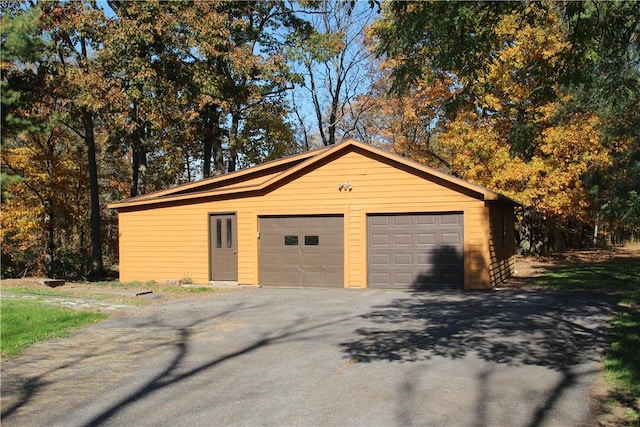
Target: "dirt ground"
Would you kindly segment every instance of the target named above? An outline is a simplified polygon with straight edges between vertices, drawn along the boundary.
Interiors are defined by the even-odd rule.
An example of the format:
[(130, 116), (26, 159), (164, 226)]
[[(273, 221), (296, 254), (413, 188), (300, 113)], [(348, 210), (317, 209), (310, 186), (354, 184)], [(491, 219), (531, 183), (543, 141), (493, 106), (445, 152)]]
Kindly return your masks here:
[(135, 308), (187, 298), (196, 298), (200, 296), (208, 296), (216, 292), (223, 292), (231, 290), (230, 288), (200, 285), (130, 284), (131, 285), (105, 282), (94, 283), (90, 282), (68, 282), (61, 286), (51, 287), (43, 284), (44, 279), (38, 278), (26, 278), (22, 279), (8, 279), (2, 280), (2, 298), (16, 298), (38, 300), (45, 303), (74, 309), (99, 311), (114, 316), (125, 314)]
[(543, 276), (551, 268), (570, 265), (590, 264), (616, 262), (627, 262), (635, 260), (640, 260), (640, 244), (621, 247), (615, 247), (604, 249), (574, 250), (556, 254), (533, 256), (516, 255), (515, 262), (515, 274), (499, 287), (504, 288), (521, 289), (536, 287), (532, 285), (535, 280)]
[[(2, 298), (38, 298), (47, 303), (81, 309), (102, 311), (113, 315), (118, 313), (127, 312), (130, 308), (150, 305), (179, 299), (210, 295), (213, 292), (223, 292), (233, 288), (214, 287), (207, 284), (203, 285), (133, 284), (127, 285), (105, 282), (98, 283), (86, 282), (68, 282), (62, 286), (51, 288), (43, 284), (43, 279), (31, 278), (2, 280)], [(640, 244), (633, 246), (574, 251), (542, 256), (527, 256), (517, 255), (515, 261), (515, 274), (505, 282), (499, 288), (518, 289), (527, 289), (536, 288), (532, 284), (551, 268), (571, 264), (589, 264), (607, 262), (627, 262), (633, 259), (640, 260)], [(49, 295), (44, 295), (43, 289)], [(15, 289), (22, 289), (18, 293)]]

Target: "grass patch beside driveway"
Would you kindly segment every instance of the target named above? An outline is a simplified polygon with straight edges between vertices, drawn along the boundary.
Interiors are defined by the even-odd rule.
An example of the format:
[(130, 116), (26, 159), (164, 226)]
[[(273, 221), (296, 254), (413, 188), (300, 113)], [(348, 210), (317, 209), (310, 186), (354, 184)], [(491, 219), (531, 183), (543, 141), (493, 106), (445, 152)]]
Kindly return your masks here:
[(605, 354), (604, 369), (606, 378), (614, 387), (607, 403), (613, 408), (612, 412), (619, 412), (621, 418), (630, 425), (640, 425), (640, 291), (626, 293), (620, 296), (620, 309), (611, 322), (612, 330), (610, 334), (610, 346)]
[(88, 323), (97, 322), (106, 318), (105, 314), (95, 312), (79, 311), (73, 309), (50, 306), (37, 301), (20, 299), (22, 300), (4, 298), (0, 301), (1, 349), (3, 356), (13, 356), (18, 354), (26, 347), (37, 342), (56, 337), (62, 337)]
[(94, 323), (135, 308), (163, 301), (207, 294), (220, 291), (207, 286), (186, 287), (177, 285), (161, 285), (154, 282), (141, 283), (137, 282), (124, 283), (118, 282), (72, 282), (60, 287), (50, 288), (33, 279), (3, 279), (0, 319), (1, 319), (1, 356), (14, 356), (20, 354), (23, 349), (35, 343), (52, 338), (64, 337), (88, 323)]

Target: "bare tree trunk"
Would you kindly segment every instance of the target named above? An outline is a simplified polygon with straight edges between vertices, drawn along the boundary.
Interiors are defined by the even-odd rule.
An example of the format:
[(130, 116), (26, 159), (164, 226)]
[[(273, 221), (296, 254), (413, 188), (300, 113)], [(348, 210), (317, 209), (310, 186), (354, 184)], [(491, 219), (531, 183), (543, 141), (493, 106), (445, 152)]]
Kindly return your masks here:
[(132, 118), (136, 124), (136, 128), (132, 135), (132, 176), (130, 192), (131, 197), (135, 197), (144, 193), (146, 182), (147, 152), (145, 146), (145, 131), (144, 126), (138, 115), (137, 105), (132, 105)]
[[(335, 96), (331, 105), (331, 108), (329, 116), (328, 137), (328, 145), (334, 145), (336, 142), (337, 117), (337, 111), (339, 106), (338, 103), (338, 98), (339, 97)], [(339, 93), (340, 88), (341, 84), (338, 81), (337, 93)]]
[(204, 155), (203, 164), (203, 177), (207, 177), (211, 176), (211, 166), (214, 147), (219, 137), (219, 118), (218, 107), (215, 105), (207, 107), (206, 127), (204, 136), (203, 157)]
[(224, 158), (221, 140), (220, 138), (216, 138), (214, 142), (213, 149), (213, 154), (214, 166), (216, 175), (221, 175), (225, 173)]
[(305, 152), (310, 150), (309, 138), (303, 117), (300, 114), (299, 109), (296, 103), (294, 92), (292, 90), (292, 96), (293, 110), (296, 116), (300, 126), (300, 128), (303, 134), (303, 144)]
[(91, 212), (90, 220), (91, 228), (91, 232), (92, 254), (90, 278), (97, 278), (103, 275), (104, 268), (103, 263), (101, 241), (101, 230), (100, 211), (99, 190), (95, 143), (93, 114), (89, 111), (83, 108), (82, 114), (85, 142), (87, 146), (89, 178), (90, 186)]
[(131, 197), (135, 197), (139, 195), (143, 194), (146, 181), (146, 173), (147, 161), (146, 152), (139, 142), (135, 142), (132, 148), (132, 177), (130, 193)]
[[(91, 237), (92, 253), (89, 277), (94, 279), (102, 276), (104, 272), (101, 241), (101, 226), (100, 209), (99, 188), (94, 129), (94, 120), (93, 113), (83, 106), (80, 111), (84, 132), (84, 141), (87, 147), (87, 152), (90, 192), (90, 219)], [(81, 38), (81, 58), (87, 61), (88, 57), (86, 38)]]
[(310, 78), (311, 94), (312, 98), (319, 132), (323, 145), (327, 146), (331, 144), (329, 144), (326, 136), (324, 131), (323, 120), (322, 108), (317, 88), (315, 82), (315, 78), (313, 69), (313, 65), (309, 62), (307, 66)]
[(239, 141), (238, 134), (239, 130), (240, 114), (236, 111), (232, 116), (232, 122), (230, 131), (229, 136), (229, 146), (228, 163), (227, 172), (232, 172), (236, 171), (236, 167), (238, 151), (238, 145)]
[(203, 143), (203, 177), (206, 178), (211, 176), (211, 164), (212, 158), (213, 142), (211, 137), (207, 131)]
[(53, 200), (49, 199), (49, 201), (45, 209), (47, 217), (47, 245), (45, 259), (46, 260), (47, 276), (53, 278), (54, 270), (53, 272), (53, 267), (55, 255), (55, 232), (54, 213), (54, 209)]
[(592, 242), (594, 247), (598, 246), (598, 241), (599, 223), (600, 217), (599, 213), (596, 213), (594, 224), (593, 237)]
[(187, 182), (192, 182), (191, 164), (191, 160), (189, 154), (185, 154), (185, 163), (187, 178)]

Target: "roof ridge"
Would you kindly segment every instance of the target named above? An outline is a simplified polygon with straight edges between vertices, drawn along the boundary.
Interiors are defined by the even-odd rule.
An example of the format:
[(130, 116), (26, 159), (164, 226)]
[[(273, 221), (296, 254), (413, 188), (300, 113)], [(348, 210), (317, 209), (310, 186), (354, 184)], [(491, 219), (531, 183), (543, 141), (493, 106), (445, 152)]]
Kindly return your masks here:
[[(483, 200), (505, 200), (515, 204), (520, 203), (490, 189), (404, 157), (398, 154), (352, 139), (348, 139), (340, 143), (270, 161), (229, 174), (221, 175), (192, 183), (188, 185), (175, 186), (170, 189), (157, 191), (137, 198), (126, 199), (109, 205), (110, 208), (122, 208), (126, 207), (206, 197), (207, 194), (214, 195), (221, 195), (234, 193), (239, 194), (267, 189), (281, 180), (298, 172), (321, 160), (350, 147), (356, 148), (401, 164), (412, 169), (457, 186), (462, 189), (478, 194)], [(294, 162), (299, 159), (301, 161), (279, 172), (265, 177), (264, 181), (245, 186), (239, 186), (228, 188), (221, 187), (183, 193), (187, 189), (196, 189), (216, 180), (222, 181), (240, 176)]]
[(155, 191), (141, 195), (124, 199), (111, 205), (133, 202), (144, 201), (156, 198), (169, 196), (189, 189), (203, 186), (218, 181), (224, 181), (236, 178), (246, 174), (258, 172), (261, 170), (298, 160), (298, 158), (302, 158), (306, 157), (310, 158), (331, 147), (322, 147), (295, 154), (276, 159), (271, 160), (236, 171), (204, 178), (197, 181), (180, 184), (164, 189)]

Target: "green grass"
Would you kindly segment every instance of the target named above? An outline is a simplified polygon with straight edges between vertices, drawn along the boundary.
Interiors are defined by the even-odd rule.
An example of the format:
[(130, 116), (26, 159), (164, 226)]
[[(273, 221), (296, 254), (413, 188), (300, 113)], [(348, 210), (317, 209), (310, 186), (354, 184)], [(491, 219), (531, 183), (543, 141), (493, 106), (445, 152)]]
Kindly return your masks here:
[(37, 342), (56, 337), (63, 337), (85, 324), (99, 321), (108, 317), (103, 314), (49, 306), (37, 301), (32, 301), (21, 299), (1, 298), (0, 303), (0, 326), (1, 330), (0, 347), (3, 356), (13, 356), (18, 354), (26, 347)]
[(137, 298), (132, 295), (110, 294), (106, 291), (114, 289), (150, 290), (179, 297), (216, 291), (210, 287), (202, 286), (187, 287), (178, 285), (160, 285), (155, 282), (133, 282), (123, 283), (116, 281), (91, 283), (93, 290), (104, 288), (105, 293), (93, 292), (82, 287), (65, 287), (53, 288), (15, 285), (3, 286), (2, 291), (3, 296), (0, 302), (0, 311), (1, 351), (3, 356), (11, 356), (19, 354), (24, 348), (34, 343), (54, 337), (62, 337), (85, 324), (104, 319), (107, 315), (96, 312), (79, 311), (74, 309), (57, 307), (47, 302), (53, 299), (83, 298), (89, 301), (96, 301), (111, 304), (142, 305), (151, 303), (151, 300)]
[(608, 261), (590, 264), (582, 263), (572, 263), (562, 266), (549, 267), (545, 275), (534, 282), (533, 286), (549, 289), (564, 290), (574, 289), (607, 291), (616, 296), (619, 308), (611, 320), (609, 335), (609, 347), (605, 353), (603, 365), (605, 378), (611, 386), (608, 404), (621, 414), (623, 425), (640, 425), (640, 259), (615, 259)]
[(611, 398), (622, 411), (629, 424), (636, 423), (640, 426), (640, 291), (627, 292), (620, 295), (621, 310), (618, 311), (611, 322), (612, 330), (610, 334), (610, 345), (605, 354), (605, 359), (603, 364), (606, 378), (614, 387)]
[(554, 289), (611, 290), (636, 290), (640, 289), (640, 260), (635, 260), (635, 263), (631, 262), (610, 261), (591, 265), (575, 264), (559, 267), (550, 267), (545, 275), (533, 283), (536, 286)]

